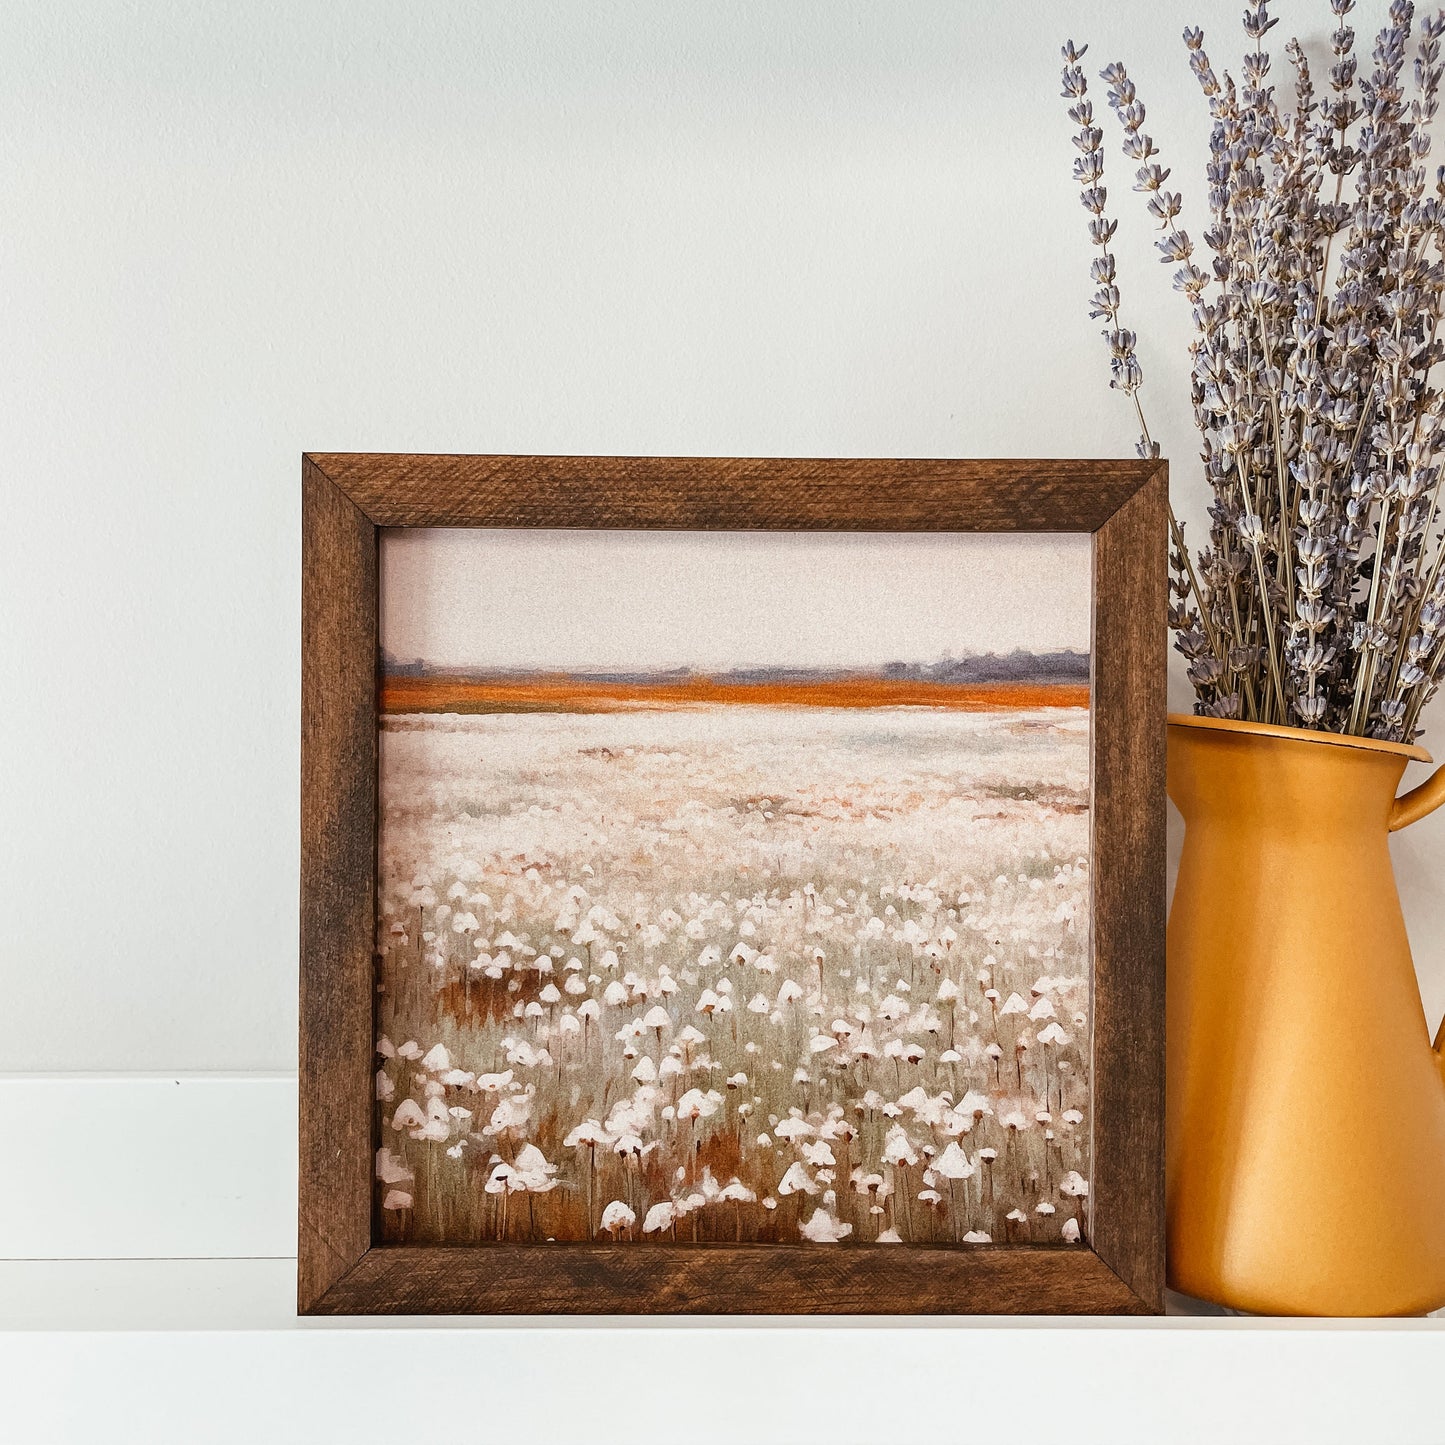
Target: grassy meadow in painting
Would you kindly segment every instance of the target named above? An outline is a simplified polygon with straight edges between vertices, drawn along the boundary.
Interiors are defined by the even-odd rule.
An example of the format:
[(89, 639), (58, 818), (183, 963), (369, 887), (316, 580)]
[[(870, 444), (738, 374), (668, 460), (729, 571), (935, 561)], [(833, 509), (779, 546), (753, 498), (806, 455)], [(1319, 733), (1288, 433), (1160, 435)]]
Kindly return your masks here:
[(1086, 1236), (1090, 1137), (1089, 725), (1086, 657), (1014, 657), (958, 665), (694, 671), (578, 672), (393, 666), (383, 683), (376, 1076), (376, 1204), (383, 1239), (437, 1242), (617, 1240), (643, 1247), (693, 1241), (865, 1244), (1075, 1243)]

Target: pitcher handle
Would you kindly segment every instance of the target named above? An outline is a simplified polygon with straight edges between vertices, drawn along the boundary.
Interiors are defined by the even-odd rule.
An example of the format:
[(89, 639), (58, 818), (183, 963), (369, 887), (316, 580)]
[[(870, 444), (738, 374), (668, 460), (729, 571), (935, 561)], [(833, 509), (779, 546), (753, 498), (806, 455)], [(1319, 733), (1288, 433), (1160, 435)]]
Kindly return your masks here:
[[(1445, 764), (1441, 764), (1421, 785), (1394, 800), (1388, 822), (1389, 832), (1397, 831), (1423, 818), (1445, 802)], [(1445, 1019), (1443, 1019), (1432, 1042), (1436, 1065), (1445, 1080)]]
[(1421, 784), (1405, 794), (1395, 799), (1389, 817), (1388, 827), (1391, 832), (1400, 830), (1426, 816), (1445, 802), (1445, 764), (1442, 764)]

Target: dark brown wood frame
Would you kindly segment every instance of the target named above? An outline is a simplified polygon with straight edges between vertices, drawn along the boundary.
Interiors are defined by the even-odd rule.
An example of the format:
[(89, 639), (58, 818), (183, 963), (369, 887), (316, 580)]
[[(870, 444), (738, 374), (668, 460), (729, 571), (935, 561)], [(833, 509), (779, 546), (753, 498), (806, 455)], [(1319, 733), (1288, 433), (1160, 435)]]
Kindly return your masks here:
[[(634, 458), (316, 454), (303, 458), (299, 1312), (306, 1314), (615, 1313), (1060, 1313), (1143, 1314), (1163, 1309), (1163, 1192), (1164, 738), (1167, 467), (1163, 462)], [(378, 531), (382, 527), (488, 527), (601, 529), (1084, 532), (1093, 533), (1093, 1155), (1089, 1246), (852, 1247), (749, 1245), (374, 1246), (373, 1241), (373, 950), (377, 805)]]

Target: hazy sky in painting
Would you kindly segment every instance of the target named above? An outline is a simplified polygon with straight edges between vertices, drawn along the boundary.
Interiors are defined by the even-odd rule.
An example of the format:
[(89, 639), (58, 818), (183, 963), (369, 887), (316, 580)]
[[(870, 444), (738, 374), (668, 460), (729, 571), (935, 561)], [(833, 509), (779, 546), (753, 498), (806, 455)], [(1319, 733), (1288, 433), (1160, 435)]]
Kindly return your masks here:
[(447, 667), (568, 670), (769, 667), (862, 667), (894, 662), (928, 663), (971, 652), (1088, 650), (1090, 638), (1090, 538), (1082, 535), (587, 532), (583, 531), (450, 529), (385, 532), (382, 539), (381, 644), (393, 658)]

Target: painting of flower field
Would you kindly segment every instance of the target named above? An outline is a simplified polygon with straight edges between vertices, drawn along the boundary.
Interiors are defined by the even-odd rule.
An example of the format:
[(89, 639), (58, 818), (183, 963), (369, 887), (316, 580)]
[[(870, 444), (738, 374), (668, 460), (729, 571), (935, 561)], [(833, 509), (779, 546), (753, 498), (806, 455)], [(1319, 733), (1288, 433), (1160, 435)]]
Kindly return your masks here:
[[(1088, 563), (1086, 539), (849, 539), (840, 545), (778, 539), (619, 538), (423, 533), (383, 542), (383, 643), (375, 1087), (377, 1221), (383, 1240), (439, 1243), (616, 1241), (647, 1249), (686, 1242), (864, 1245), (1075, 1244), (1087, 1237), (1090, 1146)], [(759, 568), (786, 575), (764, 607), (733, 585)], [(539, 604), (534, 585), (542, 575), (567, 601)], [(1043, 605), (1023, 592), (1047, 561)]]

